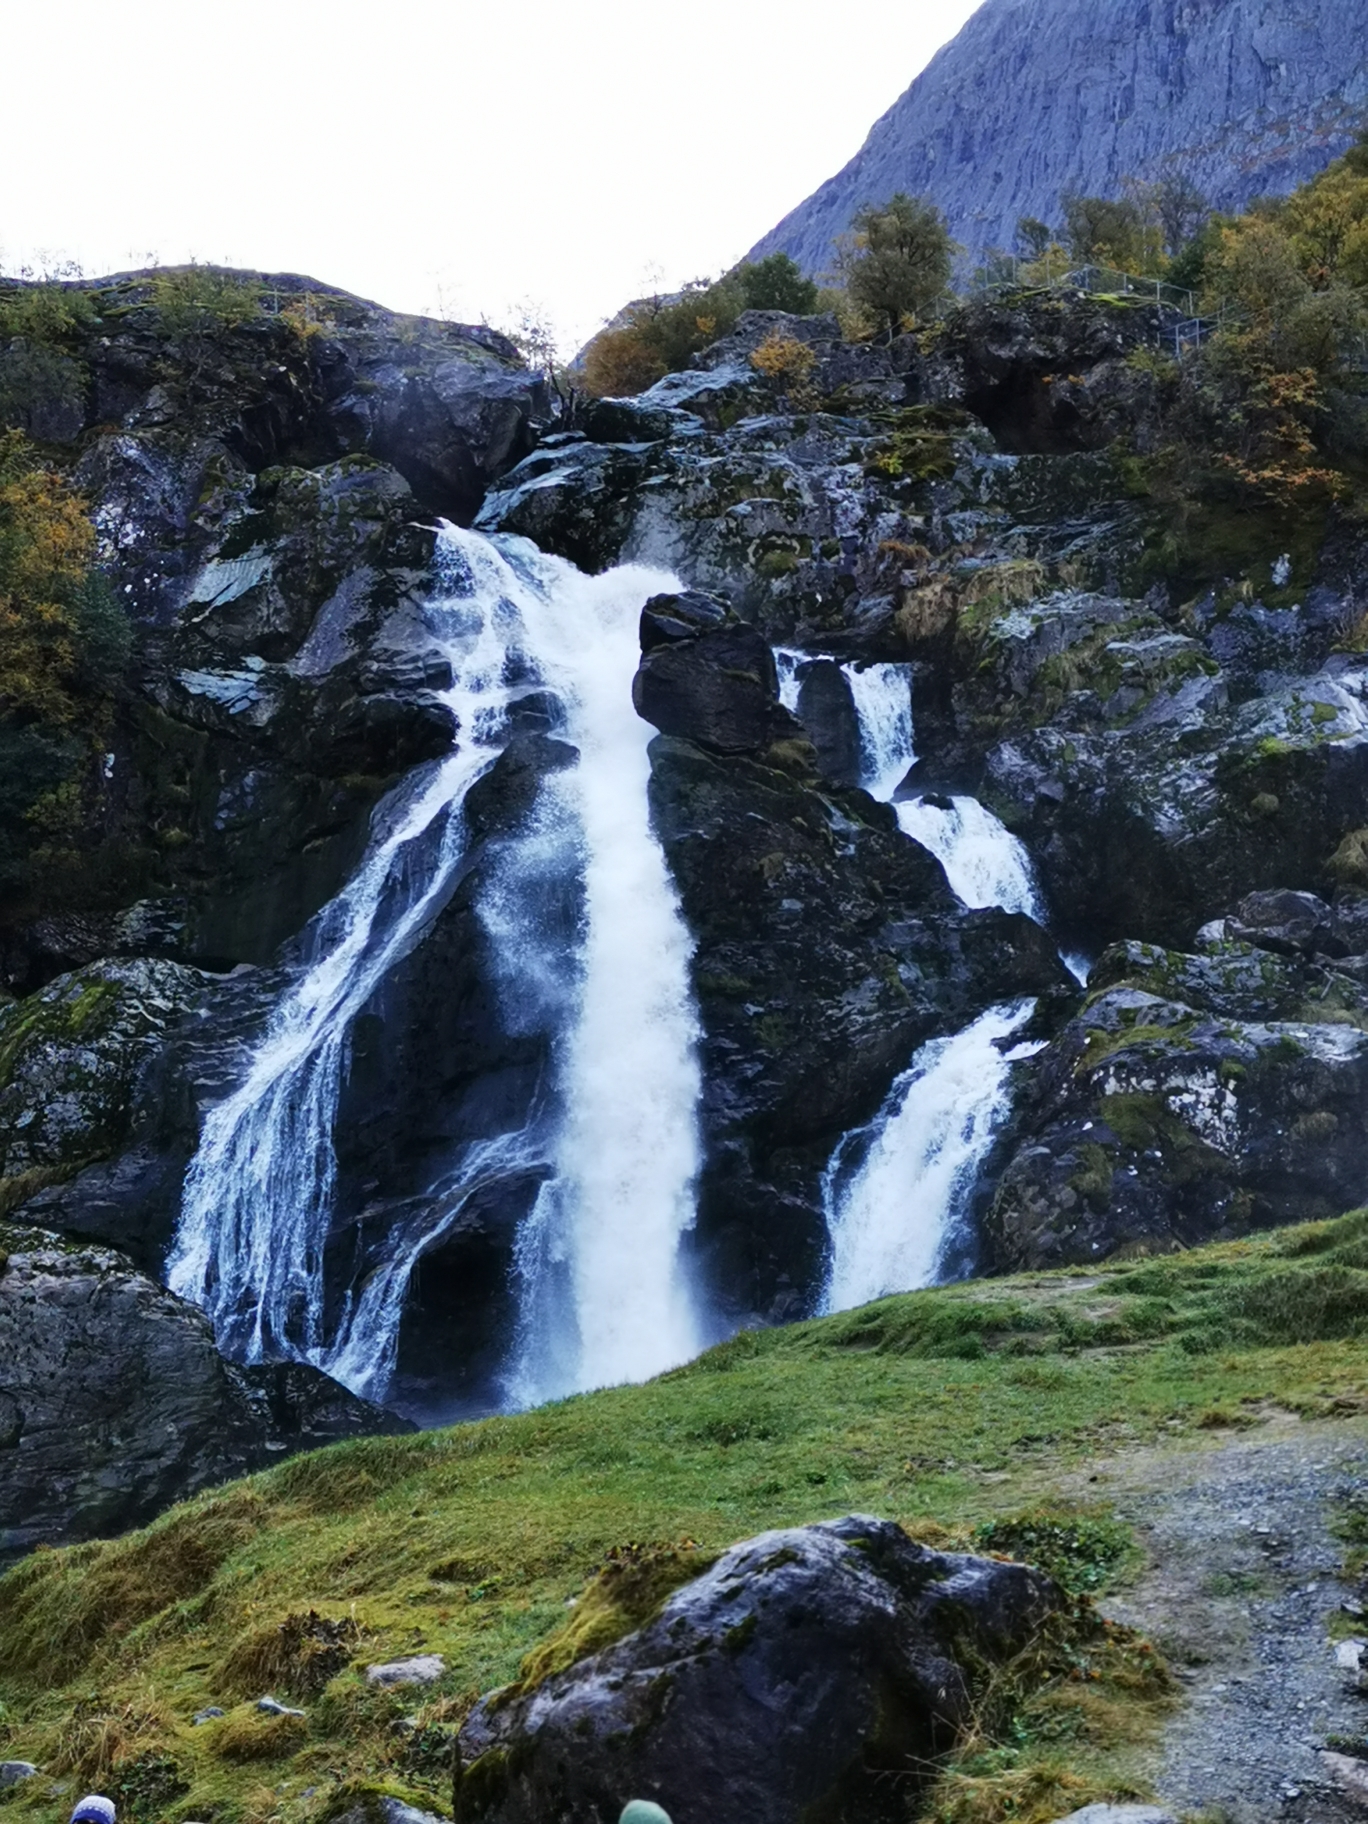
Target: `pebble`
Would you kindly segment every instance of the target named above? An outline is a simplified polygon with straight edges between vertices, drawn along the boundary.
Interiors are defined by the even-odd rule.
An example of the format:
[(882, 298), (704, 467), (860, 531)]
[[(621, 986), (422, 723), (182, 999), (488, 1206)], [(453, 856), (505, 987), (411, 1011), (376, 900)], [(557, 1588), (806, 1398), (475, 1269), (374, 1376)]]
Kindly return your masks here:
[(30, 1763), (16, 1760), (0, 1762), (0, 1790), (6, 1790), (20, 1784), (24, 1781), (36, 1776), (39, 1770), (36, 1766)]
[(271, 1715), (278, 1716), (303, 1717), (306, 1713), (301, 1709), (290, 1708), (282, 1704), (272, 1696), (267, 1695), (257, 1700), (256, 1709), (260, 1712)]
[(442, 1676), (446, 1668), (444, 1660), (439, 1655), (421, 1655), (398, 1661), (369, 1667), (366, 1672), (367, 1684), (388, 1688), (406, 1685), (425, 1685), (433, 1683)]
[(225, 1711), (219, 1706), (210, 1706), (195, 1714), (192, 1720), (192, 1726), (198, 1726), (208, 1721), (219, 1718), (225, 1715)]

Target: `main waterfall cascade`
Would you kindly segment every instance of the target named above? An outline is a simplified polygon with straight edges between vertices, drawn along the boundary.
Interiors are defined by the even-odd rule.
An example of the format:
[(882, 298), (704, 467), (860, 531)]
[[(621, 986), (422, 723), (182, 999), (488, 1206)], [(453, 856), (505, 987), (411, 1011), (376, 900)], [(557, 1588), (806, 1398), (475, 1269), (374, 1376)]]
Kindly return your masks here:
[[(1005, 1041), (1030, 1016), (1032, 1001), (992, 1007), (960, 1033), (925, 1045), (898, 1079), (872, 1123), (842, 1138), (823, 1177), (823, 1200), (831, 1248), (822, 1308), (837, 1311), (936, 1281), (992, 1144), (1010, 1110), (1010, 1065), (1039, 1046), (1006, 1047)], [(900, 828), (938, 857), (953, 893), (969, 908), (1000, 907), (1047, 923), (1044, 901), (1024, 847), (977, 799), (958, 795), (951, 799), (915, 797), (893, 801)], [(882, 663), (868, 666), (842, 665), (859, 722), (861, 783), (876, 798), (891, 801), (915, 760), (910, 666)], [(796, 708), (804, 655), (785, 649), (776, 654), (785, 705)]]
[[(305, 961), (275, 1009), (233, 1092), (208, 1110), (187, 1180), (167, 1279), (173, 1289), (207, 1309), (224, 1352), (249, 1362), (283, 1357), (312, 1361), (369, 1398), (384, 1398), (393, 1377), (409, 1276), (492, 1174), (541, 1165), (544, 1183), (516, 1244), (521, 1320), (507, 1389), (518, 1403), (656, 1373), (695, 1353), (700, 1333), (679, 1250), (692, 1219), (700, 1084), (689, 977), (691, 944), (647, 810), (649, 728), (632, 709), (639, 609), (650, 594), (679, 587), (672, 577), (633, 565), (592, 579), (525, 543), (445, 527), (438, 542), (442, 590), (426, 617), (451, 662), (458, 738), (448, 758), (403, 789), (376, 826), (362, 867), (310, 927)], [(509, 970), (547, 968), (572, 977), (569, 1016), (555, 1046), (556, 1092), (546, 1119), (471, 1144), (420, 1211), (397, 1224), (384, 1255), (329, 1323), (322, 1271), (337, 1182), (332, 1130), (348, 1062), (351, 1023), (398, 961), (414, 948), (449, 893), (465, 848), (464, 798), (506, 745), (510, 704), (533, 683), (555, 694), (578, 764), (544, 784), (538, 815), (577, 830), (586, 910), (578, 959), (505, 956)], [(498, 907), (485, 921), (498, 945)]]

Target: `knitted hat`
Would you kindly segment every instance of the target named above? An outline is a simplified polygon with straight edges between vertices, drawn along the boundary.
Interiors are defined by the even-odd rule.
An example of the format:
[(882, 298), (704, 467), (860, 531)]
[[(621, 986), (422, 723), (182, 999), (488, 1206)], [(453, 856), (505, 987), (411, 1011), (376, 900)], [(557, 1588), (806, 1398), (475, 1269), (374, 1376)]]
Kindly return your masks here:
[(116, 1824), (116, 1807), (110, 1799), (101, 1795), (88, 1795), (80, 1801), (71, 1815), (70, 1824)]
[(657, 1804), (650, 1801), (636, 1799), (629, 1802), (624, 1808), (620, 1817), (619, 1824), (672, 1824), (668, 1814)]

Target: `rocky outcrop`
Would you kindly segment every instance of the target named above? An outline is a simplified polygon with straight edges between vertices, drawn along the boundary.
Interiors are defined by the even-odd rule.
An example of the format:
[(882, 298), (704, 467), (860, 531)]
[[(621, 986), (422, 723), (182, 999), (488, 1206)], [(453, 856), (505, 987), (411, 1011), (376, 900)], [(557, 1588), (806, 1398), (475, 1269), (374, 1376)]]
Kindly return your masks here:
[(1368, 23), (1361, 1), (1320, 0), (1294, 9), (1281, 0), (1218, 0), (1198, 6), (1151, 0), (1124, 10), (1083, 0), (988, 0), (872, 129), (855, 157), (755, 245), (750, 259), (783, 250), (814, 274), (830, 267), (833, 243), (863, 204), (884, 202), (896, 191), (929, 195), (946, 212), (952, 232), (973, 255), (989, 247), (1012, 248), (1022, 215), (1057, 223), (1063, 193), (1116, 196), (1126, 177), (1153, 179), (1176, 166), (1222, 209), (1239, 210), (1259, 195), (1284, 193), (1319, 170), (1348, 144), (1368, 89), (1357, 49)]
[(288, 1452), (363, 1433), (409, 1429), (404, 1422), (357, 1399), (314, 1369), (298, 1364), (241, 1370), (222, 1360), (204, 1315), (138, 1273), (124, 1255), (31, 1229), (0, 1228), (0, 1563), (35, 1546), (106, 1535), (143, 1523), (171, 1503), (211, 1484), (265, 1465)]
[(1021, 914), (963, 911), (948, 889), (940, 864), (901, 834), (889, 806), (823, 778), (801, 725), (780, 708), (773, 655), (752, 628), (706, 625), (696, 596), (654, 600), (643, 617), (644, 654), (634, 693), (639, 712), (666, 730), (652, 745), (651, 808), (695, 943), (694, 980), (703, 1027), (705, 1166), (695, 1238), (714, 1305), (732, 1321), (783, 1318), (804, 1311), (818, 1282), (827, 1239), (820, 1192), (820, 1174), (840, 1135), (867, 1118), (923, 1039), (962, 1025), (993, 1002), (1057, 988), (1065, 979), (1046, 934)]
[(206, 983), (201, 973), (169, 962), (146, 959), (113, 959), (58, 979), (20, 1003), (0, 1008), (0, 1215), (47, 1185), (62, 1183), (98, 1159), (117, 1154), (129, 1140), (142, 1086), (174, 1027), (204, 995)]
[(476, 1707), (460, 1733), (465, 1772), (457, 1790), (457, 1824), (521, 1824), (556, 1816), (616, 1817), (627, 1794), (654, 1799), (679, 1824), (734, 1817), (779, 1824), (810, 1816), (884, 1824), (906, 1817), (907, 1795), (925, 1783), (972, 1714), (979, 1683), (989, 1669), (1018, 1653), (1067, 1601), (1046, 1576), (1022, 1565), (930, 1551), (885, 1520), (857, 1517), (764, 1534), (728, 1551), (711, 1570), (676, 1593), (642, 1629), (525, 1692), (495, 1693)]
[(214, 966), (267, 959), (340, 885), (359, 853), (370, 808), (400, 773), (450, 745), (452, 715), (437, 695), (450, 681), (423, 616), (434, 589), (432, 514), (469, 522), (489, 482), (529, 451), (547, 411), (543, 387), (505, 339), (486, 329), (408, 319), (297, 276), (197, 272), (141, 274), (73, 286), (73, 319), (61, 333), (62, 409), (49, 400), (51, 367), (0, 349), (0, 425), (31, 429), (89, 500), (102, 572), (139, 632), (131, 691), (120, 700), (101, 776), (85, 789), (82, 865), (36, 909), (20, 898), (0, 915), (0, 979), (17, 993), (124, 946), (114, 925), (133, 900), (144, 904), (139, 947)]
[[(1328, 895), (1363, 819), (1364, 664), (1349, 641), (1368, 604), (1359, 540), (1334, 524), (1318, 558), (1265, 550), (1253, 523), (1236, 528), (1265, 590), (1212, 588), (1185, 601), (1147, 580), (1158, 527), (1137, 504), (1106, 448), (1120, 430), (1142, 445), (1155, 405), (1152, 375), (1128, 358), (1166, 333), (1153, 304), (1037, 295), (963, 307), (935, 337), (849, 351), (820, 318), (800, 320), (813, 352), (811, 409), (800, 412), (749, 363), (770, 319), (753, 312), (689, 374), (673, 376), (594, 428), (632, 443), (565, 442), (532, 458), (490, 494), (481, 524), (526, 532), (568, 551), (584, 518), (599, 528), (598, 564), (620, 556), (666, 565), (722, 597), (770, 639), (843, 658), (912, 662), (921, 788), (977, 792), (1032, 849), (1061, 938), (1078, 947), (1140, 937), (1178, 947), (1244, 893), (1288, 884)], [(808, 698), (830, 777), (850, 773), (814, 690)], [(725, 426), (707, 401), (724, 376), (743, 415)]]
[[(992, 1263), (999, 1271), (1084, 1263), (1121, 1252), (1161, 1252), (1282, 1224), (1329, 1217), (1360, 1199), (1368, 1166), (1368, 966), (1361, 957), (1346, 958), (1331, 908), (1305, 894), (1258, 894), (1210, 933), (1208, 951), (1193, 956), (1133, 942), (1108, 949), (1091, 972), (1087, 1002), (1044, 1053), (1028, 1066), (1010, 1149), (986, 1226)], [(1313, 951), (1317, 938), (1341, 952), (1339, 961)], [(1224, 936), (1238, 929), (1253, 943)]]

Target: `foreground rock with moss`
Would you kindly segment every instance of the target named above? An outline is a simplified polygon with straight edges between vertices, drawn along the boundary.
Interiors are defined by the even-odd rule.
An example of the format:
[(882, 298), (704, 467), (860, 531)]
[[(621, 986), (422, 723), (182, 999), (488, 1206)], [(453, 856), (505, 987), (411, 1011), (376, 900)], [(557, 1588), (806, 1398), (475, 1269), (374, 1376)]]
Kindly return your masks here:
[(408, 1424), (358, 1399), (317, 1370), (298, 1363), (240, 1369), (221, 1358), (205, 1315), (148, 1279), (120, 1254), (34, 1229), (0, 1228), (0, 1565), (40, 1545), (125, 1531), (186, 1496), (299, 1450), (348, 1436), (410, 1430)]

